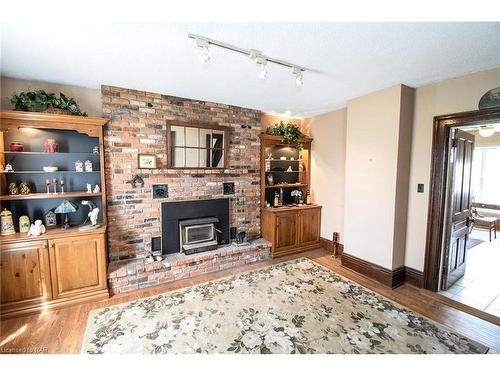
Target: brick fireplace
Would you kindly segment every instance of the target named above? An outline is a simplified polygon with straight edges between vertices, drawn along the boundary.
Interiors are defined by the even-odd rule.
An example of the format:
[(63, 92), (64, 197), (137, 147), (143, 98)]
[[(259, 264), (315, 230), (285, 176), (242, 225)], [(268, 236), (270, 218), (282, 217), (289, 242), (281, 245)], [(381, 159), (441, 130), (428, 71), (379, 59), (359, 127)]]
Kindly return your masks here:
[[(162, 261), (147, 264), (144, 259), (152, 252), (152, 238), (161, 237), (161, 203), (198, 199), (229, 198), (229, 226), (244, 229), (252, 240), (260, 237), (260, 186), (259, 135), (261, 131), (261, 111), (209, 102), (181, 98), (110, 86), (101, 86), (103, 115), (111, 120), (105, 129), (104, 139), (108, 217), (108, 246), (110, 265), (109, 275), (110, 289), (114, 294), (181, 278), (268, 258), (269, 247), (263, 240), (251, 241), (251, 245), (236, 249), (228, 246), (203, 253), (198, 260), (196, 254), (190, 255), (189, 262), (179, 258), (179, 254), (170, 254)], [(171, 169), (167, 167), (166, 135), (167, 120), (212, 122), (227, 128), (229, 138), (228, 163), (225, 170), (187, 170)], [(138, 154), (156, 154), (158, 169), (146, 170), (138, 168)], [(168, 198), (153, 199), (152, 184), (168, 184)], [(133, 187), (130, 181), (136, 174), (144, 180), (144, 187)], [(224, 195), (223, 183), (234, 183), (234, 195)], [(211, 259), (210, 264), (205, 264), (207, 259)]]

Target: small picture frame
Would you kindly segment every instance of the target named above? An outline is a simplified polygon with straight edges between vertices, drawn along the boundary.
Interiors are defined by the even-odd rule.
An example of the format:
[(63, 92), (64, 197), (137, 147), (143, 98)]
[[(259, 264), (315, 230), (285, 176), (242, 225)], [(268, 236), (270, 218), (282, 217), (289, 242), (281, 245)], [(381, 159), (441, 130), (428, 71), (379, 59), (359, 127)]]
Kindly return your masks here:
[(156, 163), (156, 155), (150, 154), (139, 154), (138, 157), (138, 168), (143, 169), (155, 169), (157, 168)]

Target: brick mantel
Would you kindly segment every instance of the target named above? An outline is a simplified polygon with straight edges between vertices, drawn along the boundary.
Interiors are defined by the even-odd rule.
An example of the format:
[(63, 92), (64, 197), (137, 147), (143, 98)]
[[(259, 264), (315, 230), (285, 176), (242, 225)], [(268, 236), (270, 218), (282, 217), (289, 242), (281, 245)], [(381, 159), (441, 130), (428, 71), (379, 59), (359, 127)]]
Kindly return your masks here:
[[(108, 240), (110, 261), (144, 257), (151, 249), (151, 238), (160, 235), (160, 203), (166, 200), (203, 199), (224, 197), (222, 182), (234, 182), (236, 194), (231, 196), (230, 213), (232, 226), (246, 229), (250, 236), (258, 236), (260, 232), (259, 175), (260, 171), (259, 156), (260, 142), (258, 136), (261, 132), (261, 111), (221, 104), (181, 98), (109, 86), (102, 86), (102, 110), (105, 117), (110, 119), (104, 135), (106, 179), (108, 214)], [(166, 139), (166, 120), (214, 122), (229, 129), (228, 167), (224, 170), (179, 170), (167, 168)], [(151, 171), (138, 169), (138, 153), (156, 154), (159, 168)], [(152, 200), (152, 185), (156, 183), (167, 183), (169, 190), (169, 198)], [(136, 173), (144, 179), (144, 188), (133, 188), (129, 182)]]

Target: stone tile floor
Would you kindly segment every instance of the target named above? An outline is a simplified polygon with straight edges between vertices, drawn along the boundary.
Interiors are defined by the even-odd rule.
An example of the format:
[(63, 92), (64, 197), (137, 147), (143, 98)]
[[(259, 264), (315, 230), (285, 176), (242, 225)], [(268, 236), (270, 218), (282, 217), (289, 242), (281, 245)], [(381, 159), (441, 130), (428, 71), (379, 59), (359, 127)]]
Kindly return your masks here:
[(466, 270), (465, 275), (446, 291), (441, 291), (439, 293), (452, 299), (496, 316), (500, 317), (500, 235), (489, 243), (488, 232), (480, 229), (474, 229), (471, 235), (472, 238), (476, 238), (482, 240), (483, 242), (467, 251), (466, 258)]

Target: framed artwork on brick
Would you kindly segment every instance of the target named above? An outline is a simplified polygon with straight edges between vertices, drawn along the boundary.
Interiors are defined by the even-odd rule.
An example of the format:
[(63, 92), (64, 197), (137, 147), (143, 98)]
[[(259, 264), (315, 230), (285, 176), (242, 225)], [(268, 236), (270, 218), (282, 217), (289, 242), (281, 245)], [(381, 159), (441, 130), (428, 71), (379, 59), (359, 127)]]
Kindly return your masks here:
[(138, 168), (143, 169), (155, 169), (157, 168), (156, 163), (156, 155), (150, 154), (139, 154), (138, 157)]

